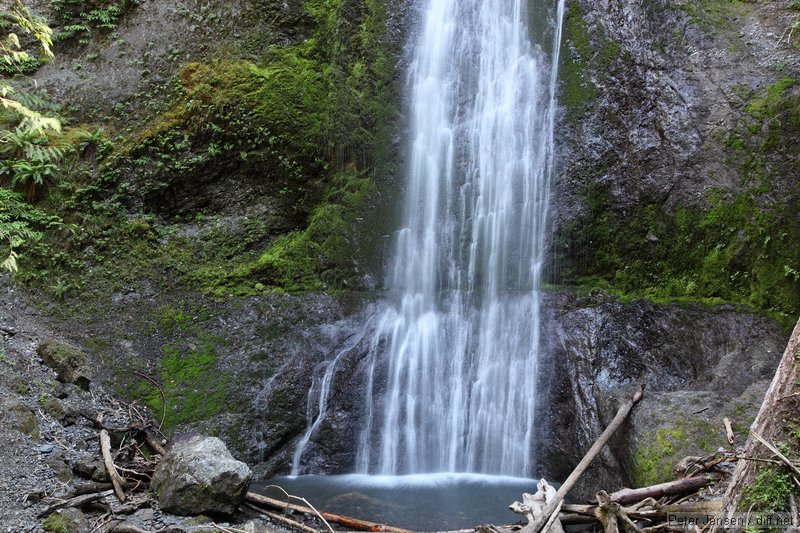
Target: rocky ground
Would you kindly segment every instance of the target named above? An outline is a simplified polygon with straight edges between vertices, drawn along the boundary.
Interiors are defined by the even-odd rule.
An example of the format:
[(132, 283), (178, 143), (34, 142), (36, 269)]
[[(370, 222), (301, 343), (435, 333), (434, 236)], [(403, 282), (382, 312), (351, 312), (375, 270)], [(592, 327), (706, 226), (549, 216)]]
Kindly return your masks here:
[[(108, 476), (102, 463), (97, 429), (89, 418), (102, 413), (106, 425), (113, 427), (129, 427), (134, 420), (149, 416), (141, 405), (124, 403), (116, 398), (100, 383), (90, 382), (86, 391), (74, 383), (62, 383), (76, 377), (57, 372), (43, 362), (41, 345), (46, 342), (62, 346), (51, 324), (34, 308), (29, 305), (24, 291), (5, 280), (0, 285), (0, 417), (3, 429), (0, 436), (0, 529), (10, 532), (29, 532), (49, 530), (57, 526), (41, 513), (60, 499), (71, 494), (76, 484), (92, 481), (107, 482)], [(102, 500), (95, 510), (71, 510), (64, 513), (68, 531), (82, 532), (104, 530), (120, 523), (147, 530), (198, 531), (209, 530), (215, 520), (208, 518), (184, 518), (162, 512), (153, 498), (145, 494), (131, 499), (127, 506), (140, 507), (135, 512), (124, 514), (113, 495)], [(218, 525), (249, 531), (283, 531), (258, 514), (243, 512), (232, 519), (216, 518)], [(94, 372), (90, 365), (78, 371), (81, 377), (74, 380), (83, 386)]]

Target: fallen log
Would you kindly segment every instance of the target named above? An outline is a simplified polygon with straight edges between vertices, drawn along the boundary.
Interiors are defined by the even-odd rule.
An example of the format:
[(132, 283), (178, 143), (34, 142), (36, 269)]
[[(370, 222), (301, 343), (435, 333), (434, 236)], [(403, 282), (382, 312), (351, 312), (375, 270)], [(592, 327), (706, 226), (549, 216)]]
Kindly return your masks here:
[[(800, 346), (800, 321), (798, 321), (791, 336), (756, 418), (750, 427), (750, 434), (743, 453), (738, 454), (750, 458), (760, 458), (758, 453), (760, 444), (754, 433), (770, 443), (785, 439), (783, 419), (792, 419), (800, 409), (800, 393), (798, 389), (800, 370), (796, 357)], [(747, 510), (747, 506), (743, 505), (743, 499), (746, 492), (745, 488), (753, 482), (758, 469), (752, 460), (738, 461), (738, 463), (724, 497), (721, 512), (722, 518), (731, 519), (734, 512)], [(714, 533), (724, 531), (723, 521), (719, 521), (710, 531)]]
[[(398, 533), (412, 533), (408, 530), (387, 525), (325, 512), (320, 512), (319, 515), (325, 520), (359, 531)], [(248, 492), (245, 497), (245, 501), (254, 504), (260, 505), (279, 510), (292, 510), (292, 511), (305, 514), (316, 515), (315, 511), (311, 508), (263, 496), (252, 492)]]
[(77, 496), (57, 503), (46, 508), (37, 515), (38, 518), (42, 518), (47, 516), (58, 510), (68, 508), (79, 508), (104, 498), (114, 493), (113, 489), (101, 492)]
[(165, 448), (154, 434), (148, 430), (142, 430), (144, 437), (145, 442), (147, 443), (154, 452), (163, 456), (166, 454)]
[(602, 449), (627, 418), (635, 404), (639, 402), (643, 396), (644, 384), (633, 395), (621, 404), (615, 417), (586, 454), (557, 492), (555, 497), (550, 501), (544, 509), (541, 516), (534, 522), (527, 525), (522, 529), (522, 533), (539, 533), (548, 522), (550, 518), (563, 501), (565, 497)]
[[(523, 502), (515, 502), (508, 507), (513, 512), (525, 516), (529, 524), (534, 523), (540, 518), (547, 505), (555, 498), (557, 492), (556, 489), (549, 485), (546, 480), (542, 479), (537, 485), (537, 491), (535, 494), (523, 493)], [(550, 519), (545, 525), (545, 530), (554, 533), (564, 533), (559, 518), (560, 505), (552, 514)], [(497, 531), (502, 531), (502, 528), (497, 528)]]
[(311, 509), (307, 507), (291, 503), (287, 501), (282, 501), (251, 492), (247, 492), (244, 499), (249, 502), (254, 503), (271, 508), (282, 510), (290, 510), (301, 513), (313, 513)]
[(323, 517), (330, 522), (336, 523), (345, 527), (360, 531), (399, 533), (412, 533), (408, 530), (404, 529), (368, 521), (338, 515), (330, 513), (322, 512)]
[(113, 487), (115, 493), (120, 502), (125, 502), (126, 498), (122, 486), (124, 483), (115, 467), (111, 454), (110, 447), (110, 437), (108, 432), (105, 428), (100, 431), (100, 443), (104, 464), (107, 472), (111, 480)]
[[(113, 486), (111, 483), (89, 482), (82, 483), (75, 486), (72, 492), (72, 496), (79, 496), (88, 494), (92, 494), (109, 490), (113, 490)], [(141, 484), (136, 484), (124, 482), (122, 487), (127, 490), (133, 489), (138, 485), (144, 486)]]
[(677, 480), (647, 487), (633, 489), (625, 488), (610, 494), (611, 500), (621, 504), (625, 504), (634, 503), (649, 498), (659, 498), (663, 496), (680, 494), (696, 491), (719, 480), (721, 475), (702, 475)]
[[(650, 520), (663, 520), (667, 518), (669, 514), (696, 514), (701, 513), (714, 514), (720, 510), (720, 501), (700, 501), (679, 504), (657, 505), (649, 509), (645, 508), (636, 509), (634, 508), (624, 508), (628, 515), (637, 519)], [(564, 516), (581, 517), (594, 517), (597, 505), (564, 504), (562, 507), (562, 513), (568, 513), (561, 516), (564, 522)]]
[(132, 525), (123, 523), (109, 528), (107, 531), (117, 533), (185, 533), (186, 530), (182, 528), (172, 526), (156, 530), (148, 531)]
[(597, 494), (598, 506), (595, 511), (595, 515), (603, 526), (605, 533), (619, 533), (621, 530), (627, 533), (642, 533), (642, 529), (637, 526), (631, 519), (624, 508), (617, 502), (613, 501), (605, 491), (601, 491)]
[(304, 531), (308, 533), (320, 533), (319, 531), (281, 515), (262, 509), (251, 503), (244, 504), (249, 508), (272, 519), (296, 529)]

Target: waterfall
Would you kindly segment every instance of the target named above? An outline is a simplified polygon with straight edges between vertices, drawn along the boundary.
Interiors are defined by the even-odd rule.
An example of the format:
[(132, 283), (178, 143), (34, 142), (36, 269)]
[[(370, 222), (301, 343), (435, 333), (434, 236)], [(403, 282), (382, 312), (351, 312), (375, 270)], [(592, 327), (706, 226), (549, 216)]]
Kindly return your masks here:
[(537, 368), (540, 346), (540, 288), (553, 157), (556, 80), (564, 0), (557, 3), (551, 55), (532, 43), (527, 23), (529, 14), (524, 0), (424, 0), (408, 78), (410, 136), (403, 227), (396, 234), (387, 281), (392, 302), (379, 318), (369, 358), (364, 425), (357, 452), (356, 467), (359, 472), (389, 474), (468, 471), (522, 476), (533, 474)]
[(303, 455), (326, 417), (332, 385), (340, 360), (367, 339), (368, 352), (363, 423), (356, 455), (356, 470), (360, 473), (396, 474), (438, 472), (473, 472), (525, 476), (533, 474), (541, 309), (540, 296), (550, 185), (553, 167), (556, 81), (565, 0), (557, 0), (550, 57), (531, 41), (525, 0), (421, 0), (422, 10), (408, 78), (410, 137), (403, 226), (396, 234), (387, 280), (391, 299), (334, 358), (316, 367), (307, 402), (307, 428), (295, 448), (291, 474), (301, 474)]

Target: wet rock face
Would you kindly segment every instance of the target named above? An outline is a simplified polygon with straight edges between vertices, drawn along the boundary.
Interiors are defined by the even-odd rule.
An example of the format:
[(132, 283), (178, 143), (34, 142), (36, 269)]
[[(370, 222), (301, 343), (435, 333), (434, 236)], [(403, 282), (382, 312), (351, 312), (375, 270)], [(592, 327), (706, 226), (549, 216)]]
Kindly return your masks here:
[(554, 313), (548, 326), (552, 359), (544, 372), (551, 384), (542, 462), (549, 478), (563, 480), (614, 416), (620, 398), (641, 383), (647, 384), (645, 396), (625, 425), (594, 465), (576, 497), (589, 496), (599, 489), (615, 490), (624, 485), (644, 485), (669, 479), (673, 464), (685, 455), (704, 455), (726, 445), (722, 418), (728, 416), (740, 431), (747, 427), (755, 415), (779, 359), (786, 337), (772, 321), (726, 308), (656, 306), (648, 302), (622, 303), (609, 297), (553, 295), (550, 303)]
[(228, 515), (233, 514), (242, 502), (248, 489), (252, 473), (245, 463), (233, 459), (222, 441), (214, 437), (190, 436), (177, 439), (160, 462), (154, 474), (151, 484), (151, 489), (158, 494), (159, 507), (164, 511), (180, 515), (191, 516), (203, 514), (217, 514)]

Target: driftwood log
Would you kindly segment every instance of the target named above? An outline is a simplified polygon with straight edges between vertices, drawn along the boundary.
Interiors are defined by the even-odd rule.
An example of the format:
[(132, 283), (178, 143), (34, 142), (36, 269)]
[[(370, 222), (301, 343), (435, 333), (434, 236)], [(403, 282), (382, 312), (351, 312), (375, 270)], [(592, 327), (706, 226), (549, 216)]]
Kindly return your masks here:
[(618, 533), (621, 531), (628, 533), (642, 533), (642, 529), (637, 526), (631, 519), (625, 509), (617, 502), (613, 501), (606, 491), (599, 491), (597, 495), (598, 506), (595, 511), (595, 515), (603, 526), (605, 533)]
[(659, 498), (663, 496), (687, 493), (696, 491), (719, 480), (720, 475), (701, 475), (690, 477), (651, 486), (633, 489), (625, 488), (615, 492), (610, 495), (611, 501), (623, 504), (628, 504), (641, 501), (647, 498)]
[(106, 470), (111, 480), (113, 487), (115, 493), (120, 502), (124, 502), (126, 498), (124, 493), (123, 486), (124, 482), (121, 478), (114, 464), (111, 454), (110, 436), (106, 429), (102, 429), (100, 432), (100, 446), (103, 459)]
[(557, 510), (562, 503), (565, 497), (602, 449), (627, 418), (635, 404), (639, 402), (643, 396), (644, 390), (643, 384), (632, 396), (624, 401), (620, 406), (617, 413), (612, 421), (586, 454), (567, 479), (558, 490), (555, 496), (544, 508), (541, 515), (533, 522), (525, 526), (520, 532), (524, 533), (538, 533), (544, 529), (551, 517)]
[(408, 530), (387, 525), (324, 512), (318, 514), (311, 508), (278, 500), (257, 494), (252, 492), (247, 492), (244, 500), (249, 503), (274, 509), (283, 510), (289, 510), (304, 514), (319, 516), (329, 522), (338, 524), (353, 530), (362, 531), (397, 533), (412, 533)]
[[(800, 394), (798, 394), (798, 367), (796, 359), (800, 346), (800, 321), (795, 327), (758, 414), (751, 427), (751, 432), (744, 451), (744, 457), (763, 457), (761, 441), (772, 442), (785, 440), (782, 434), (784, 430), (782, 420), (796, 417), (800, 409)], [(757, 462), (749, 460), (739, 460), (723, 500), (721, 516), (729, 519), (739, 510), (745, 489), (754, 479), (757, 469)], [(711, 532), (725, 531), (722, 525), (715, 525)]]
[[(533, 524), (540, 518), (549, 503), (553, 501), (556, 497), (557, 491), (543, 479), (538, 484), (538, 489), (536, 493), (532, 495), (527, 493), (523, 493), (523, 503), (515, 502), (508, 507), (514, 512), (526, 516), (529, 524)], [(549, 521), (545, 525), (545, 529), (553, 533), (563, 533), (563, 528), (559, 519), (560, 504), (552, 514)]]

